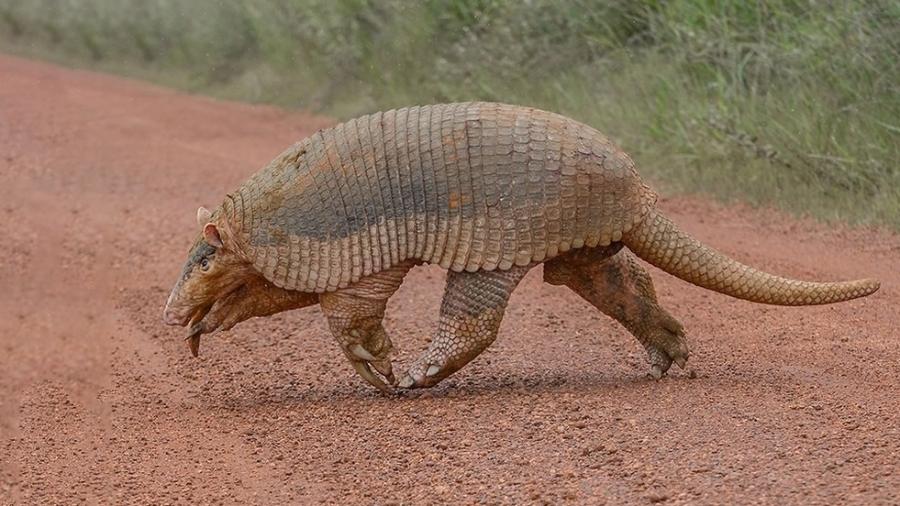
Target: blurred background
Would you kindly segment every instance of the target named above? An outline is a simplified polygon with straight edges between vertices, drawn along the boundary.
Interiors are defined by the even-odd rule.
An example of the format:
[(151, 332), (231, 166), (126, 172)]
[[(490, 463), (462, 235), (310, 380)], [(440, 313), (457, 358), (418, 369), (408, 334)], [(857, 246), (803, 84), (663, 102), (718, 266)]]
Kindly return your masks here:
[(644, 175), (673, 191), (696, 192), (779, 207), (825, 219), (900, 227), (900, 3), (895, 0), (834, 1), (798, 0), (721, 1), (535, 0), (257, 0), (0, 0), (0, 51), (126, 75), (213, 96), (317, 111), (341, 119), (395, 106), (480, 99), (532, 105), (570, 115), (602, 130), (635, 157)]

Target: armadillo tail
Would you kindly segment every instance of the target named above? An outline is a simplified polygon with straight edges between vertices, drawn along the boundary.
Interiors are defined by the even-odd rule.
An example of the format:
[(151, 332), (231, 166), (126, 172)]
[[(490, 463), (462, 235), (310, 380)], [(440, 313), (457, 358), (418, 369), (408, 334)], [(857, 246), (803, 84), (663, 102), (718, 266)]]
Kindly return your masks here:
[(643, 221), (623, 238), (623, 242), (639, 257), (675, 276), (696, 285), (744, 300), (777, 305), (799, 306), (835, 303), (869, 295), (878, 290), (880, 285), (878, 281), (869, 279), (844, 282), (822, 283), (787, 279), (764, 272), (742, 264), (707, 246), (682, 231), (671, 221), (655, 210), (651, 210)]

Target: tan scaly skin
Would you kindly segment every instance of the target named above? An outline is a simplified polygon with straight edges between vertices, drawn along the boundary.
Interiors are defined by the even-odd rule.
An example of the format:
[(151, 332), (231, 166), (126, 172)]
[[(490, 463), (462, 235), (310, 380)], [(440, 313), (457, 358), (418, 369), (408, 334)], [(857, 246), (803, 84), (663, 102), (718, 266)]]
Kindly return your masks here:
[[(596, 130), (565, 117), (536, 109), (489, 103), (461, 103), (405, 108), (361, 117), (319, 132), (289, 148), (211, 212), (201, 207), (196, 218), (201, 231), (166, 304), (164, 319), (170, 325), (188, 326), (191, 351), (196, 355), (201, 334), (229, 328), (243, 320), (320, 303), (339, 345), (359, 375), (381, 391), (390, 391), (389, 383), (409, 388), (432, 386), (464, 366), (494, 342), (509, 296), (529, 269), (544, 262), (547, 283), (567, 286), (634, 334), (648, 352), (652, 376), (659, 379), (674, 362), (683, 368), (689, 354), (682, 325), (659, 305), (650, 277), (637, 261), (638, 257), (690, 283), (741, 299), (779, 305), (808, 305), (833, 303), (869, 295), (880, 287), (875, 280), (823, 283), (785, 279), (740, 264), (682, 232), (655, 208), (656, 195), (641, 181), (630, 158)], [(434, 263), (449, 270), (436, 336), (422, 356), (397, 378), (389, 359), (393, 346), (382, 325), (386, 303), (412, 265)]]

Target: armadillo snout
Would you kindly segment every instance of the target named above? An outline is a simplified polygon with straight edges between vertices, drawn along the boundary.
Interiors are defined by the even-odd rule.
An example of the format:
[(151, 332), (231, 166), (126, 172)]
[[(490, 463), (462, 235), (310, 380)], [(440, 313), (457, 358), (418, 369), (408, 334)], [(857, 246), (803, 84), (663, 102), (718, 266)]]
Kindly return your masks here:
[(179, 312), (174, 309), (173, 304), (177, 290), (173, 290), (167, 299), (163, 314), (163, 320), (165, 324), (175, 326), (183, 326), (187, 324), (190, 316), (189, 314), (179, 314)]
[(183, 326), (187, 324), (190, 315), (182, 316), (175, 312), (167, 305), (163, 312), (163, 320), (165, 324), (175, 326)]
[(173, 312), (167, 307), (166, 307), (163, 313), (163, 320), (165, 324), (175, 326), (183, 326), (185, 318), (180, 318)]

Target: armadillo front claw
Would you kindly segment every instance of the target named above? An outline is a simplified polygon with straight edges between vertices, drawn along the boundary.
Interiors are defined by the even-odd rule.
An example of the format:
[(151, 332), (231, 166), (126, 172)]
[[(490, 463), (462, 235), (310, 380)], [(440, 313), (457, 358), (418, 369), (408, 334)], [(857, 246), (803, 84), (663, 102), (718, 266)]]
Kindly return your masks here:
[(395, 385), (397, 382), (392, 370), (392, 363), (388, 360), (383, 360), (379, 361), (372, 361), (368, 363), (373, 368), (385, 378), (391, 385)]
[(392, 365), (389, 359), (377, 357), (359, 344), (353, 344), (346, 348), (348, 357), (357, 373), (369, 383), (385, 393), (392, 393), (390, 387), (380, 378), (372, 372), (373, 368), (386, 379), (389, 384), (396, 384), (396, 379), (393, 373)]
[(364, 348), (359, 344), (353, 344), (349, 349), (354, 355), (360, 359), (367, 361), (375, 361), (376, 359), (369, 351)]
[[(368, 383), (385, 393), (392, 393), (391, 385), (396, 384), (390, 357), (393, 346), (389, 338), (379, 323), (372, 328), (357, 326), (348, 326), (344, 320), (337, 320), (337, 330), (335, 334), (338, 338), (341, 349), (357, 373), (361, 377)], [(383, 377), (383, 379), (373, 372), (373, 369)]]
[(394, 394), (393, 389), (389, 386), (381, 379), (372, 372), (368, 362), (354, 360), (350, 362), (358, 374), (370, 384), (379, 390), (386, 394)]

